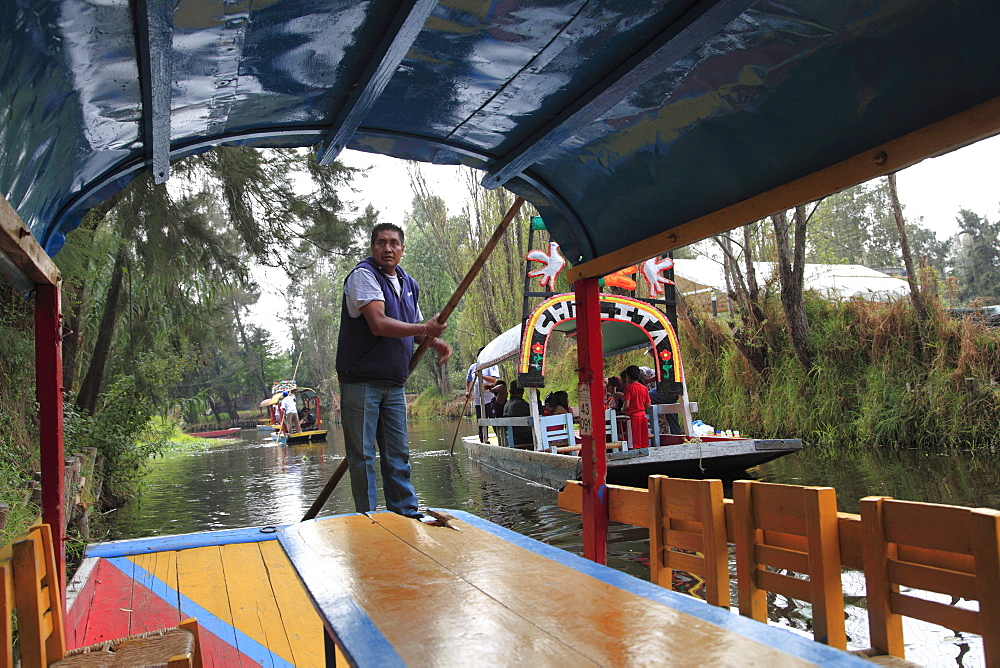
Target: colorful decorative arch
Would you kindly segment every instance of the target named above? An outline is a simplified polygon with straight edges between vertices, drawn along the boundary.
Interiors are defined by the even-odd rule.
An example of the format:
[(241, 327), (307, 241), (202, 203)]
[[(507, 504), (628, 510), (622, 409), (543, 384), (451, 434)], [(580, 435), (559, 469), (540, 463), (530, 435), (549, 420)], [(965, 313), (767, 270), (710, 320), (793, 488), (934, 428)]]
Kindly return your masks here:
[[(651, 345), (656, 351), (656, 370), (658, 383), (679, 384), (683, 382), (683, 369), (676, 334), (667, 316), (651, 305), (641, 301), (622, 296), (602, 293), (600, 297), (601, 321), (616, 321), (631, 324), (644, 331)], [(575, 296), (572, 292), (554, 296), (541, 303), (529, 317), (524, 326), (518, 366), (519, 381), (526, 387), (544, 387), (545, 352), (550, 334), (559, 323), (575, 319)]]

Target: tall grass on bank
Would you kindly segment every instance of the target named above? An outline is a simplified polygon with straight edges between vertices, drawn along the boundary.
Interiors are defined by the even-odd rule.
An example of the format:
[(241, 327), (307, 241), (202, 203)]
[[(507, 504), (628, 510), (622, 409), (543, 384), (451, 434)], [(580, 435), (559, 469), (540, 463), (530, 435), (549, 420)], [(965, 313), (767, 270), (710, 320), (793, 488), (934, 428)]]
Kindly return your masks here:
[(765, 300), (766, 321), (755, 341), (767, 349), (768, 367), (763, 375), (756, 373), (736, 349), (726, 323), (696, 312), (683, 325), (682, 346), (690, 396), (701, 404), (699, 417), (715, 426), (763, 437), (798, 437), (815, 446), (837, 448), (915, 447), (936, 450), (958, 447), (994, 450), (1000, 445), (997, 417), (1000, 401), (1000, 335), (1000, 331), (969, 319), (952, 319), (932, 300), (926, 331), (928, 350), (927, 363), (921, 360), (917, 323), (909, 302), (871, 303), (859, 299), (833, 303), (811, 293), (806, 301), (815, 358), (811, 369), (804, 369), (796, 359), (777, 297)]

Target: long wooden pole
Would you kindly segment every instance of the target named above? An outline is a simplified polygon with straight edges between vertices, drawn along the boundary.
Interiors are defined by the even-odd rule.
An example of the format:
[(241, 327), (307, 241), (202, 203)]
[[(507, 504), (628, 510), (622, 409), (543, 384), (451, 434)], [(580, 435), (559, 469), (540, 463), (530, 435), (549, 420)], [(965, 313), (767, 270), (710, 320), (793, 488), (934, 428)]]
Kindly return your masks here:
[(309, 509), (303, 517), (302, 521), (314, 519), (347, 471), (348, 469), (348, 461), (346, 456), (340, 463)]
[[(523, 205), (525, 200), (519, 195), (507, 212), (471, 267), (465, 277), (438, 316), (440, 322), (445, 323), (473, 281)], [(348, 469), (348, 463), (346, 457), (340, 464), (303, 518), (303, 521), (314, 519)], [(425, 338), (414, 353), (408, 369), (412, 372), (429, 345), (429, 339)]]
[[(438, 316), (439, 321), (445, 323), (454, 310), (500, 240), (524, 203), (524, 199), (518, 196), (507, 212), (458, 287)], [(431, 339), (425, 337), (413, 355), (409, 367), (410, 373), (414, 370), (428, 347)]]
[(471, 392), (467, 394), (456, 430), (454, 435), (449, 454), (454, 455), (454, 448), (457, 441), (457, 438), (465, 417), (472, 396)]

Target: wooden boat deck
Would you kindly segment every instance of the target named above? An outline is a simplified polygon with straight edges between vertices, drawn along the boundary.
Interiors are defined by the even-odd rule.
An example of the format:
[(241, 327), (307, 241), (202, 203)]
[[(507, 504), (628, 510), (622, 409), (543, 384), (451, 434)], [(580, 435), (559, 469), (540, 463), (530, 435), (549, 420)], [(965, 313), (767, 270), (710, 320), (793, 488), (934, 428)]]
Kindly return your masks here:
[[(230, 667), (251, 666), (324, 666), (323, 628), (306, 592), (274, 534), (261, 534), (257, 528), (239, 531), (214, 532), (190, 536), (117, 542), (93, 546), (88, 552), (89, 559), (74, 581), (76, 597), (67, 619), (67, 641), (70, 649), (102, 640), (174, 625), (182, 618), (193, 616), (199, 620), (206, 666)], [(261, 542), (226, 542), (234, 540), (257, 540)]]
[(199, 620), (206, 666), (323, 666), (327, 660), (326, 633), (335, 641), (338, 658), (352, 665), (637, 665), (671, 663), (686, 665), (865, 665), (855, 657), (782, 630), (755, 622), (583, 559), (457, 510), (457, 530), (429, 525), (389, 513), (332, 517), (279, 528), (273, 534), (249, 529), (123, 541), (92, 546), (71, 590), (75, 595), (66, 623), (69, 647), (172, 625), (191, 615)]
[(541, 543), (461, 511), (452, 511), (454, 528), (431, 526), (390, 513), (333, 517), (292, 525), (278, 537), (324, 616), (339, 653), (355, 665), (405, 666), (440, 665), (584, 665), (607, 666), (644, 665), (739, 665), (743, 666), (866, 665), (854, 656), (706, 604)]

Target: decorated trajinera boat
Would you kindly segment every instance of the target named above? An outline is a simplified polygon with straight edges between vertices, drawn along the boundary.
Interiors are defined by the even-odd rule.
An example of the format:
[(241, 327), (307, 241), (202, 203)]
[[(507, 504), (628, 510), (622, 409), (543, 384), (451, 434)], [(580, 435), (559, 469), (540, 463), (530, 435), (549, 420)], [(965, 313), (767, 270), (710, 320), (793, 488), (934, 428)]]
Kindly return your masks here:
[[(763, 494), (762, 509), (747, 514), (748, 498), (716, 503), (706, 522), (736, 518), (707, 535), (736, 543), (738, 555), (783, 557), (783, 564), (749, 572), (746, 618), (605, 568), (609, 520), (649, 525), (656, 546), (676, 533), (669, 499), (624, 507), (607, 481), (606, 435), (599, 413), (604, 392), (600, 278), (652, 257), (1000, 133), (1000, 4), (993, 0), (816, 0), (635, 3), (627, 0), (457, 3), (432, 0), (356, 3), (53, 0), (0, 3), (0, 100), (0, 275), (33, 300), (43, 525), (0, 553), (3, 665), (12, 663), (9, 602), (15, 597), (24, 665), (47, 665), (69, 647), (130, 634), (177, 626), (183, 615), (199, 618), (202, 662), (208, 665), (399, 665), (506, 664), (861, 665), (852, 655), (748, 618), (766, 607), (761, 587), (818, 563), (824, 576), (790, 580), (796, 599), (821, 593), (843, 563), (863, 563), (875, 578), (900, 573), (968, 600), (979, 591), (979, 616), (952, 609), (945, 623), (982, 632), (987, 664), (998, 665), (996, 524), (990, 514), (961, 508), (974, 522), (936, 522), (906, 514), (894, 540), (916, 527), (922, 542), (906, 549), (869, 539), (899, 516), (899, 508), (875, 498), (862, 532), (827, 503), (817, 532), (761, 547), (754, 542), (815, 524), (820, 508), (763, 530), (749, 523), (806, 506)], [(587, 561), (456, 511), (438, 527), (383, 513), (329, 517), (291, 525), (153, 538), (90, 548), (68, 624), (63, 621), (66, 520), (60, 272), (51, 258), (86, 214), (140, 177), (162, 188), (175, 161), (218, 147), (315, 147), (317, 162), (329, 166), (345, 148), (431, 163), (482, 169), (486, 188), (504, 187), (516, 196), (508, 217), (526, 200), (536, 207), (569, 262), (577, 329), (582, 483), (567, 487), (582, 515), (582, 552)], [(932, 606), (922, 600), (894, 610), (902, 595), (899, 583), (868, 591), (868, 607), (888, 623), (871, 635), (876, 650), (902, 652), (899, 614), (922, 614)], [(942, 575), (901, 563), (943, 543), (961, 547)], [(843, 615), (833, 594), (833, 607), (810, 604), (826, 626)], [(253, 195), (229, 191), (219, 201), (254, 211)], [(178, 658), (191, 652), (189, 623), (178, 634)], [(985, 586), (969, 584), (968, 574), (985, 574)], [(797, 551), (825, 547), (823, 560)]]
[[(286, 380), (274, 383), (272, 387), (272, 395), (260, 403), (261, 419), (259, 424), (263, 425), (266, 419), (266, 428), (275, 433), (275, 438), (281, 442), (294, 444), (326, 441), (328, 432), (323, 426), (321, 403), (317, 392), (310, 388), (298, 386), (295, 380)], [(285, 392), (294, 395), (297, 404), (301, 421), (306, 408), (312, 413), (312, 422), (300, 431), (290, 435), (283, 423), (280, 407)]]
[[(636, 273), (644, 278), (651, 298), (600, 293), (599, 302), (603, 354), (606, 358), (637, 350), (647, 351), (657, 397), (675, 399), (670, 403), (654, 403), (649, 411), (649, 447), (634, 448), (630, 425), (624, 415), (603, 406), (591, 407), (590, 419), (605, 425), (608, 481), (642, 483), (649, 475), (658, 474), (695, 478), (717, 477), (733, 479), (749, 468), (803, 449), (800, 439), (761, 439), (697, 431), (693, 416), (699, 405), (689, 400), (677, 332), (671, 257), (651, 259), (605, 278), (603, 284), (632, 292), (637, 289)], [(578, 427), (581, 416), (570, 413), (543, 417), (538, 390), (545, 386), (546, 352), (554, 335), (575, 336), (577, 331), (575, 294), (529, 291), (526, 280), (525, 299), (542, 298), (541, 303), (525, 315), (524, 322), (509, 329), (484, 347), (477, 358), (474, 382), (481, 382), (483, 370), (513, 359), (518, 383), (527, 390), (528, 417), (497, 417), (479, 419), (480, 434), (462, 439), (470, 457), (488, 466), (558, 488), (568, 479), (579, 479), (582, 473)], [(528, 263), (542, 262), (542, 269), (529, 269), (526, 278), (540, 277), (540, 286), (552, 288), (565, 262), (556, 243), (549, 242), (547, 251), (533, 250), (527, 254)], [(532, 221), (528, 244), (544, 226), (539, 217)], [(522, 437), (530, 430), (530, 439)]]

